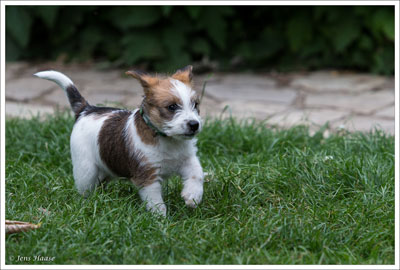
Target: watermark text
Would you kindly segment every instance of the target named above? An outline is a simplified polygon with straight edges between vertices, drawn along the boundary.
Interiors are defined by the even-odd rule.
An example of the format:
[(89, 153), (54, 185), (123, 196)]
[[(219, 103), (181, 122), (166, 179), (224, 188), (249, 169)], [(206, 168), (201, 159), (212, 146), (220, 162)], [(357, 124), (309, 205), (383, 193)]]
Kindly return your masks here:
[(32, 256), (23, 256), (17, 255), (19, 256), (11, 256), (10, 259), (11, 261), (16, 262), (53, 262), (55, 259), (55, 257), (38, 255)]

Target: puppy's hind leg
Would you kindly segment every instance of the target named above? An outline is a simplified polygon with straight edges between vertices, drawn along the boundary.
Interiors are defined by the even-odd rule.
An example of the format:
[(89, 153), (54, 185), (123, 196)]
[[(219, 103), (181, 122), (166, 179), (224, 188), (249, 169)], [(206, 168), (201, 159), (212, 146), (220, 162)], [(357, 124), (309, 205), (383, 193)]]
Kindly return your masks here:
[(100, 183), (99, 174), (99, 170), (95, 163), (88, 162), (81, 162), (77, 164), (74, 164), (73, 171), (74, 178), (75, 182), (75, 185), (79, 193), (85, 197), (86, 197), (91, 193), (92, 193), (96, 186)]

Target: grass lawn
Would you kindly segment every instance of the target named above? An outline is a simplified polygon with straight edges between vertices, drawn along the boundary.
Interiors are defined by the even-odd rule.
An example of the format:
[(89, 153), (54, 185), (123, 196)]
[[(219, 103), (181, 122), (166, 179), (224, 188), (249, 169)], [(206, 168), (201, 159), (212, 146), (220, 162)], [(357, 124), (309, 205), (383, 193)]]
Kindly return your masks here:
[[(381, 132), (367, 134), (342, 132), (323, 139), (322, 130), (311, 137), (307, 128), (299, 126), (288, 129), (270, 129), (250, 121), (239, 123), (233, 119), (208, 121), (199, 137), (199, 155), (204, 168), (210, 175), (205, 185), (204, 200), (198, 209), (187, 209), (180, 197), (181, 183), (177, 177), (164, 183), (164, 197), (169, 208), (167, 219), (156, 218), (146, 211), (135, 187), (129, 181), (114, 181), (97, 189), (93, 195), (84, 200), (74, 188), (69, 148), (69, 138), (74, 118), (61, 113), (44, 121), (32, 120), (8, 119), (6, 123), (6, 219), (43, 223), (39, 230), (6, 236), (6, 264), (394, 264), (394, 137)], [(35, 261), (34, 256), (56, 257), (50, 262)]]

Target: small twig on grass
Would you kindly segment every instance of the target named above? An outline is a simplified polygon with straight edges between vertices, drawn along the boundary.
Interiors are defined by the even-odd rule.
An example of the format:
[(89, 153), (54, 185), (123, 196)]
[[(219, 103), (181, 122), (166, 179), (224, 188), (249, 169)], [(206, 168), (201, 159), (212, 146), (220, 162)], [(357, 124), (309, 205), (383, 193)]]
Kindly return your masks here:
[(37, 224), (37, 225), (30, 223), (26, 222), (16, 221), (6, 220), (5, 225), (6, 234), (9, 234), (21, 232), (39, 228), (41, 225), (41, 223)]

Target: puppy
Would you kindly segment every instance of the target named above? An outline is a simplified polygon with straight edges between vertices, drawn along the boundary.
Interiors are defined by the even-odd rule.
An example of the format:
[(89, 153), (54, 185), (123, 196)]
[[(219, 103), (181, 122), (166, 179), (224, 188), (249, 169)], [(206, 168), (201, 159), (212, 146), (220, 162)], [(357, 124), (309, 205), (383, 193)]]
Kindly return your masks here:
[(86, 196), (101, 182), (108, 177), (125, 177), (131, 180), (139, 189), (140, 196), (145, 203), (148, 210), (161, 215), (166, 216), (166, 208), (162, 196), (161, 182), (174, 174), (180, 175), (183, 180), (183, 189), (181, 194), (187, 206), (194, 207), (201, 202), (203, 193), (203, 171), (197, 155), (196, 136), (202, 130), (202, 123), (199, 114), (199, 100), (197, 94), (192, 88), (192, 66), (188, 66), (167, 77), (154, 76), (136, 71), (129, 71), (125, 73), (140, 81), (145, 94), (140, 108), (132, 111), (116, 108), (92, 106), (81, 95), (70, 79), (62, 73), (55, 71), (44, 71), (36, 73), (35, 76), (55, 82), (65, 91), (76, 119), (72, 132), (70, 142), (71, 154), (75, 184), (79, 193)]

